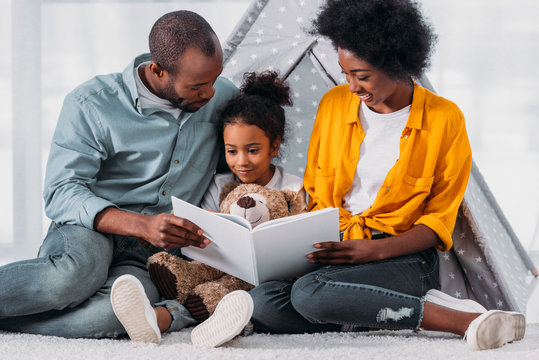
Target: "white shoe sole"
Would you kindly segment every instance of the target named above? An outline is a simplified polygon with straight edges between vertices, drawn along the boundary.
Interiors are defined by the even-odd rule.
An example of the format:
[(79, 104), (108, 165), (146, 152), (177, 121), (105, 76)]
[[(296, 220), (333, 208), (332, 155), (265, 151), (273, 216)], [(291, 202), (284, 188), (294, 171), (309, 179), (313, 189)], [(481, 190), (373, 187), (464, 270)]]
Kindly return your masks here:
[(476, 313), (483, 313), (487, 312), (487, 309), (477, 302), (470, 299), (458, 299), (451, 296), (440, 291), (435, 289), (432, 289), (427, 292), (425, 297), (426, 301), (430, 302), (449, 308), (459, 311), (465, 312)]
[(111, 301), (114, 312), (118, 319), (124, 327), (132, 341), (159, 344), (161, 340), (161, 333), (158, 327), (155, 312), (153, 308), (150, 304), (143, 287), (139, 280), (131, 275), (123, 275), (116, 279), (112, 286), (111, 295)]
[(490, 310), (472, 321), (469, 326), (466, 335), (467, 343), (473, 348), (477, 350), (495, 349), (513, 341), (520, 340), (524, 337), (526, 326), (525, 316), (520, 313), (495, 310)]
[(229, 293), (223, 297), (217, 306), (213, 314), (205, 321), (194, 328), (191, 333), (191, 339), (192, 343), (195, 347), (208, 348), (219, 346), (229, 341), (240, 334), (249, 321), (253, 311), (253, 302), (251, 297), (246, 291), (240, 290)]

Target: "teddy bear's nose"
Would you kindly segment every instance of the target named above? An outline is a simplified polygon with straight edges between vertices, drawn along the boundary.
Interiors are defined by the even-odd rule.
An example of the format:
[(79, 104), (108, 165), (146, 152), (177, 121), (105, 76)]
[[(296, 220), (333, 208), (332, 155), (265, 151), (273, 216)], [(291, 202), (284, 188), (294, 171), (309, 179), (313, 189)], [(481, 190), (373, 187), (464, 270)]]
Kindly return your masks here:
[(255, 206), (256, 204), (256, 202), (252, 197), (248, 196), (244, 196), (238, 200), (237, 203), (241, 208), (247, 209)]

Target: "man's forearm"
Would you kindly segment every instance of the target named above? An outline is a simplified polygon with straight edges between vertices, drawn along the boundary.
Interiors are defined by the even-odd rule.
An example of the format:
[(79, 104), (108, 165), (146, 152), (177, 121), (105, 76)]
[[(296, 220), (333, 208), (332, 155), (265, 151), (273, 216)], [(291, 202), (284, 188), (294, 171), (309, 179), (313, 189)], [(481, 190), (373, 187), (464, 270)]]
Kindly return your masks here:
[(145, 222), (147, 216), (145, 215), (129, 212), (112, 207), (108, 207), (97, 214), (94, 220), (94, 229), (102, 233), (139, 237), (144, 238)]

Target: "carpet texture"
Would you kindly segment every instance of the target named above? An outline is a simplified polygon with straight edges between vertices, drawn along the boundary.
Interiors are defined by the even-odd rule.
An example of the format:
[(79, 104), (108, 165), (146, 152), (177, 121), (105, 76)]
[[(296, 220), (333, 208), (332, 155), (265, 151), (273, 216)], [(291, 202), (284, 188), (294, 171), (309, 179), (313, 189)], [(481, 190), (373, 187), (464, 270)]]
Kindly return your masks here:
[(136, 344), (126, 340), (110, 340), (68, 339), (45, 336), (0, 332), (0, 359), (53, 359), (58, 360), (95, 359), (118, 360), (157, 359), (161, 360), (172, 359), (177, 360), (190, 359), (244, 359), (248, 360), (271, 359), (387, 359), (412, 360), (456, 359), (461, 360), (470, 359), (507, 360), (505, 359), (534, 360), (539, 359), (539, 323), (528, 324), (524, 339), (495, 350), (481, 351), (474, 351), (458, 336), (436, 332), (421, 332), (417, 334), (410, 331), (378, 331), (358, 333), (330, 333), (307, 335), (275, 335), (257, 334), (247, 337), (237, 338), (220, 348), (203, 350), (192, 348), (189, 338), (190, 329), (164, 335), (162, 344)]

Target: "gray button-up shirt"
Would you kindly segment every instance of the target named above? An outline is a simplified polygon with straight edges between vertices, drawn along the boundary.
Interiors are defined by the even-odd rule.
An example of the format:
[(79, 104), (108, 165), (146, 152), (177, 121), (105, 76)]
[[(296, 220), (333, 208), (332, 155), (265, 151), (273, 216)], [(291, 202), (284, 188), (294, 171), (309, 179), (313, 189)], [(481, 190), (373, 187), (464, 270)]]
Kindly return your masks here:
[(106, 207), (114, 206), (125, 210), (147, 214), (155, 214), (171, 211), (171, 194), (198, 206), (213, 176), (221, 153), (220, 136), (217, 132), (218, 110), (239, 90), (229, 81), (220, 77), (215, 84), (215, 94), (211, 101), (195, 113), (184, 113), (181, 125), (170, 113), (154, 109), (140, 109), (135, 80), (135, 69), (140, 63), (151, 60), (149, 53), (138, 57), (121, 73), (97, 76), (81, 85), (66, 96), (53, 138), (46, 171), (44, 194), (45, 208), (48, 217), (58, 223), (77, 224), (92, 229), (95, 216)]

